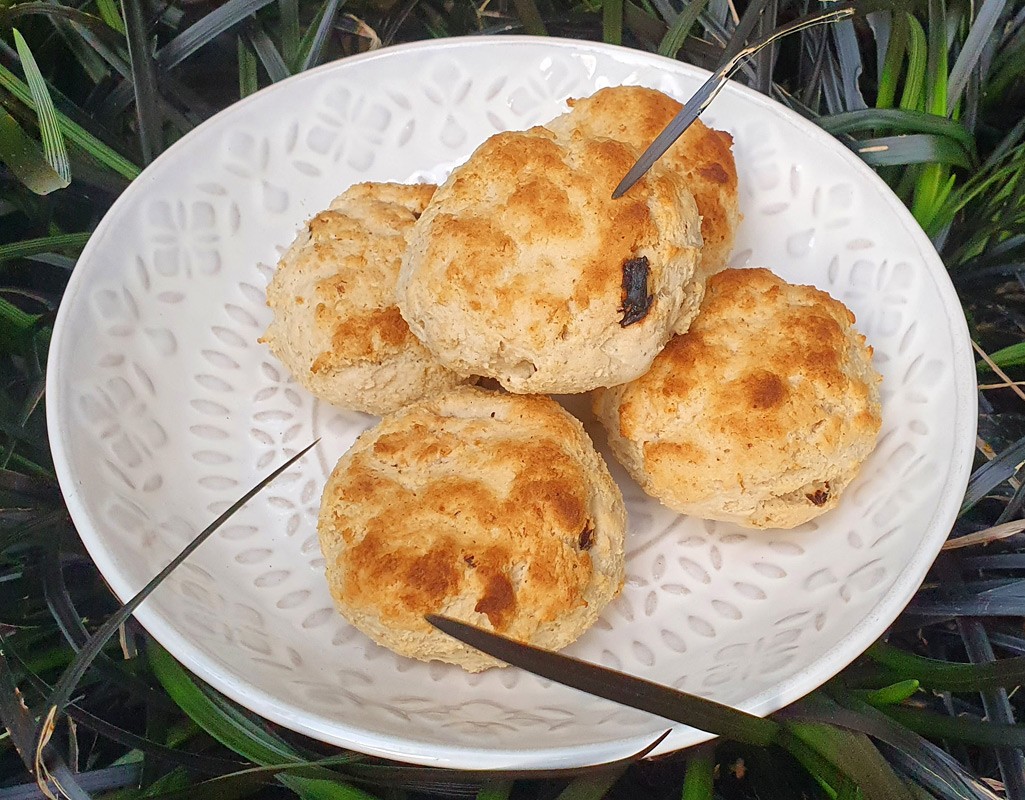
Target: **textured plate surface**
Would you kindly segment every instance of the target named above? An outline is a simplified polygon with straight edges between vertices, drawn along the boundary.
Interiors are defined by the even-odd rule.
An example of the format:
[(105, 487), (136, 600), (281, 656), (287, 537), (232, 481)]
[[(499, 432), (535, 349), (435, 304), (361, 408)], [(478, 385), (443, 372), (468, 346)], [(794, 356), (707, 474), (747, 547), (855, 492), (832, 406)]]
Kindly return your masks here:
[[(123, 599), (134, 593), (212, 518), (291, 453), (320, 436), (321, 445), (248, 505), (182, 566), (138, 611), (138, 618), (186, 667), (227, 694), (270, 719), (326, 741), (407, 761), (465, 767), (568, 766), (602, 761), (638, 750), (666, 728), (665, 721), (506, 669), (471, 676), (454, 667), (408, 661), (370, 643), (332, 611), (315, 530), (321, 488), (333, 463), (373, 418), (324, 406), (300, 389), (258, 339), (269, 319), (263, 292), (278, 256), (303, 222), (356, 180), (439, 180), (491, 133), (538, 124), (565, 110), (564, 101), (612, 84), (645, 84), (686, 100), (708, 73), (645, 53), (590, 43), (513, 37), (438, 41), (389, 49), (335, 63), (271, 87), (223, 112), (176, 144), (129, 187), (93, 235), (72, 277), (52, 341), (47, 415), (58, 476), (82, 538), (109, 583)], [(628, 582), (622, 595), (568, 653), (764, 714), (800, 697), (844, 667), (884, 630), (915, 591), (950, 527), (968, 477), (976, 416), (972, 362), (963, 315), (939, 259), (906, 210), (873, 173), (830, 137), (760, 95), (731, 84), (703, 119), (734, 134), (743, 216), (732, 264), (769, 266), (788, 280), (816, 284), (851, 306), (883, 372), (883, 431), (876, 450), (836, 511), (794, 531), (753, 532), (675, 515), (648, 498), (612, 464), (629, 506)], [(695, 744), (708, 735), (679, 725), (659, 751)], [(569, 400), (601, 448), (603, 439), (578, 398)]]

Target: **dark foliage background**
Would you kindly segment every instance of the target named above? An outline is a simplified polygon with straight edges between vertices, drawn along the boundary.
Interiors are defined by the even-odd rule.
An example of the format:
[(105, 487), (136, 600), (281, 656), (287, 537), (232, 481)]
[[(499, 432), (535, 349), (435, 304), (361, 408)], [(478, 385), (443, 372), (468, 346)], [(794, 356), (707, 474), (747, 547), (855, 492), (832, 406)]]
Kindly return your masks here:
[[(976, 468), (950, 541), (915, 600), (885, 638), (830, 684), (777, 716), (769, 744), (735, 718), (738, 735), (678, 755), (571, 776), (462, 774), (396, 765), (335, 750), (265, 723), (194, 680), (131, 621), (118, 627), (117, 605), (78, 542), (53, 475), (43, 418), (46, 355), (53, 317), (78, 252), (111, 203), (149, 161), (220, 108), (303, 69), (383, 45), (440, 36), (517, 33), (603, 39), (713, 68), (744, 43), (832, 5), (806, 0), (253, 0), (154, 2), (150, 0), (0, 0), (0, 708), (0, 800), (57, 794), (112, 798), (300, 797), (312, 800), (456, 797), (582, 800), (589, 798), (988, 798), (1025, 799), (1024, 729), (1018, 687), (1025, 677), (1025, 391), (1025, 75), (1025, 5), (1019, 0), (929, 0), (862, 4), (854, 21), (806, 30), (757, 55), (735, 77), (814, 120), (875, 166), (933, 239), (959, 292), (979, 354), (979, 432)], [(42, 760), (35, 758), (35, 735), (54, 704), (63, 710)], [(65, 671), (90, 640), (99, 654), (81, 676)], [(104, 642), (95, 635), (106, 619), (113, 636)]]

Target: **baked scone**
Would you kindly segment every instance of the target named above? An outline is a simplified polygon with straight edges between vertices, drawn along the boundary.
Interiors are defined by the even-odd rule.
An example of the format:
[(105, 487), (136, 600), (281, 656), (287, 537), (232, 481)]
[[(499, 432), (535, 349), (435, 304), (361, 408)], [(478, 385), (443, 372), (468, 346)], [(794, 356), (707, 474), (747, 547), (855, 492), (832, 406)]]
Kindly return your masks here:
[[(740, 216), (738, 204), (738, 178), (732, 150), (732, 137), (728, 133), (710, 128), (697, 119), (660, 159), (659, 163), (684, 175), (688, 186), (694, 196), (701, 219), (702, 245), (699, 274), (706, 278), (725, 267), (732, 248)], [(607, 137), (628, 143), (643, 152), (683, 107), (680, 103), (659, 91), (637, 86), (605, 87), (589, 97), (568, 100), (571, 111), (551, 121), (545, 126), (561, 133), (577, 131), (588, 137)]]
[(697, 311), (701, 294), (692, 281), (700, 240), (698, 211), (682, 177), (658, 165), (622, 199), (611, 200), (612, 191), (639, 154), (625, 143), (577, 134), (561, 136), (539, 126), (527, 131), (500, 133), (487, 140), (441, 186), (414, 229), (398, 283), (398, 306), (411, 329), (445, 365), (462, 374), (490, 376), (515, 393), (577, 393), (630, 380), (644, 373), (675, 329), (684, 329)]
[(623, 586), (625, 507), (620, 492), (580, 423), (550, 398), (491, 392), (473, 387), (462, 387), (397, 411), (361, 436), (335, 467), (324, 490), (318, 528), (330, 590), (340, 613), (375, 641), (406, 657), (451, 662), (473, 672), (502, 664), (432, 628), (423, 618), (428, 613), (442, 613), (548, 649), (563, 648), (582, 634)]
[(874, 447), (881, 423), (879, 376), (871, 363), (872, 349), (853, 327), (854, 316), (843, 304), (813, 287), (790, 285), (764, 268), (719, 272), (709, 280), (702, 309), (687, 334), (672, 339), (644, 376), (630, 384), (595, 393), (594, 410), (606, 429), (613, 452), (643, 489), (676, 511), (703, 518), (729, 521), (753, 528), (791, 528), (836, 507), (842, 492)]
[(394, 293), (401, 259), (411, 229), (435, 191), (434, 185), (407, 185), (384, 183), (361, 183), (350, 188), (310, 220), (282, 258), (267, 290), (267, 300), (275, 315), (262, 340), (305, 388), (326, 402), (380, 416), (427, 395), (440, 392), (466, 380), (441, 366), (408, 328), (395, 305)]

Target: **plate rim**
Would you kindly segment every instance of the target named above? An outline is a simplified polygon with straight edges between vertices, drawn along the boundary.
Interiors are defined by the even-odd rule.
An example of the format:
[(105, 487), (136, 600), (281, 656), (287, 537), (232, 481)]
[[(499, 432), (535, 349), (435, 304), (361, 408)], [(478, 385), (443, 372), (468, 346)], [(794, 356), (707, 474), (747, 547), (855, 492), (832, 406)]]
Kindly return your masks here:
[[(829, 134), (774, 99), (731, 80), (726, 91), (737, 92), (787, 124), (812, 137), (847, 161), (859, 178), (873, 184), (908, 231), (922, 257), (947, 314), (953, 350), (955, 399), (954, 444), (944, 485), (945, 492), (926, 525), (923, 541), (931, 557), (908, 562), (871, 612), (823, 656), (737, 707), (762, 717), (792, 703), (835, 676), (881, 636), (917, 591), (955, 520), (970, 475), (978, 409), (968, 326), (960, 303), (941, 258), (908, 209), (872, 169)], [(657, 736), (659, 717), (652, 716), (652, 734), (570, 747), (523, 749), (440, 746), (362, 730), (346, 722), (296, 710), (202, 655), (194, 645), (143, 603), (134, 615), (159, 644), (192, 673), (253, 713), (315, 739), (356, 751), (415, 764), (459, 768), (498, 769), (545, 769), (597, 764), (637, 752)], [(486, 36), (476, 35), (409, 42), (335, 60), (273, 84), (225, 108), (183, 136), (143, 170), (118, 197), (96, 227), (77, 261), (84, 265), (127, 205), (150, 184), (154, 166), (171, 159), (207, 128), (274, 93), (292, 91), (300, 83), (362, 63), (412, 53), (488, 46), (508, 47), (550, 45), (555, 49), (592, 53), (656, 67), (659, 63), (702, 79), (711, 74), (707, 70), (642, 50), (583, 39), (521, 35)], [(69, 456), (71, 448), (61, 422), (67, 415), (56, 368), (68, 337), (71, 308), (91, 275), (77, 267), (72, 273), (56, 315), (48, 356), (46, 380), (46, 423), (55, 472), (70, 515), (78, 534), (105, 582), (123, 603), (135, 593), (96, 534), (96, 527), (78, 491)], [(673, 733), (649, 755), (661, 755), (706, 741), (714, 735), (672, 722)]]

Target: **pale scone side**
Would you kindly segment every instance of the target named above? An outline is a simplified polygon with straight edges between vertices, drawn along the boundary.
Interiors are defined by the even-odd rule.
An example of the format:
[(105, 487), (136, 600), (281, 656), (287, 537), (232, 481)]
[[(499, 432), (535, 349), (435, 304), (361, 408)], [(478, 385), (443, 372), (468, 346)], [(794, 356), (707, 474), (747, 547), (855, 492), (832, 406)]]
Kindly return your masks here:
[(266, 292), (274, 317), (262, 339), (299, 382), (313, 394), (334, 405), (379, 415), (396, 409), (423, 396), (440, 392), (465, 380), (441, 366), (409, 330), (395, 305), (394, 290), (408, 235), (433, 194), (435, 186), (367, 183), (354, 185), (308, 222), (281, 260)]

